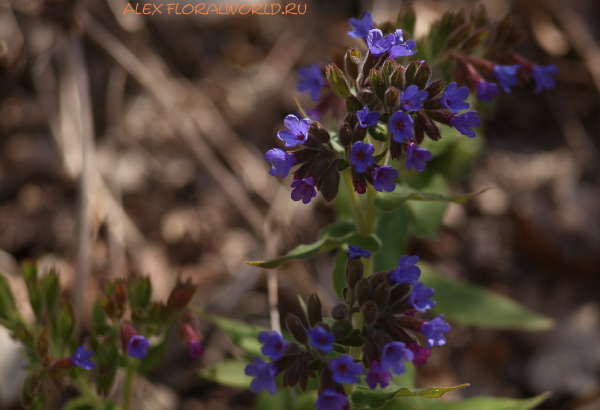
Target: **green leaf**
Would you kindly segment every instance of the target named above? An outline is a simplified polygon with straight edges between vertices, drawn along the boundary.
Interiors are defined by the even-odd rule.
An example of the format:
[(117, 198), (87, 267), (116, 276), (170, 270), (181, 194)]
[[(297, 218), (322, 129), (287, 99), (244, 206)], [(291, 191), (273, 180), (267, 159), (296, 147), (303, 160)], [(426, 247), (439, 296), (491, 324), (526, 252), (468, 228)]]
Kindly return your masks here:
[(362, 235), (357, 232), (354, 223), (347, 221), (338, 221), (325, 228), (320, 232), (318, 241), (314, 243), (301, 245), (292, 250), (284, 256), (267, 261), (257, 261), (245, 262), (249, 265), (270, 269), (275, 268), (292, 259), (308, 259), (319, 253), (334, 249), (346, 244), (358, 245), (362, 248), (376, 253), (381, 248), (381, 241), (374, 235)]
[(222, 385), (241, 388), (249, 388), (252, 378), (245, 374), (245, 368), (249, 363), (248, 361), (238, 360), (225, 360), (212, 367), (203, 369), (198, 372), (199, 376)]
[(388, 131), (386, 126), (382, 124), (378, 124), (376, 125), (368, 128), (368, 131), (372, 138), (373, 138), (378, 141), (383, 142), (387, 141), (388, 137)]
[(132, 310), (135, 309), (147, 309), (150, 303), (152, 296), (152, 285), (148, 277), (135, 277), (131, 282), (128, 287), (129, 295), (129, 304)]
[(13, 294), (8, 281), (4, 275), (0, 274), (0, 319), (11, 321), (13, 320), (14, 314), (17, 310)]
[(58, 275), (55, 269), (51, 269), (41, 280), (44, 297), (48, 314), (53, 315), (56, 310), (60, 296), (60, 284)]
[(517, 302), (507, 297), (479, 286), (451, 280), (444, 277), (437, 272), (434, 267), (426, 263), (418, 263), (421, 270), (421, 279), (425, 286), (435, 289), (434, 299), (437, 303), (433, 310), (436, 314), (444, 313), (446, 318), (468, 327), (481, 327), (485, 328), (539, 331), (548, 330), (554, 327), (553, 319), (540, 315)]
[(447, 196), (436, 193), (429, 192), (425, 192), (407, 187), (400, 186), (396, 186), (396, 189), (390, 193), (384, 192), (377, 195), (374, 200), (374, 205), (379, 209), (386, 212), (389, 212), (397, 209), (408, 200), (427, 201), (433, 201), (447, 203), (451, 202), (460, 204), (475, 196), (479, 195), (490, 189), (489, 188), (473, 193), (454, 196)]
[(387, 147), (384, 151), (374, 157), (377, 164), (382, 164), (382, 161), (384, 161), (387, 155), (388, 150)]
[(348, 258), (345, 252), (341, 250), (336, 252), (334, 268), (332, 273), (333, 279), (333, 285), (337, 295), (341, 299), (343, 299), (343, 295), (342, 290), (347, 286), (345, 272), (346, 274), (346, 266)]
[(409, 221), (406, 206), (402, 207), (394, 211), (387, 213), (379, 213), (377, 222), (376, 231), (377, 236), (381, 238), (382, 244), (381, 251), (374, 255), (374, 272), (394, 269), (397, 265), (399, 260), (406, 252), (409, 230)]
[(43, 308), (43, 298), (40, 283), (38, 279), (38, 268), (36, 263), (32, 262), (25, 262), (22, 267), (22, 271), (27, 287), (29, 295), (30, 303), (35, 314), (39, 321), (41, 317)]
[(148, 349), (146, 357), (139, 362), (138, 372), (142, 374), (147, 374), (162, 362), (165, 356), (166, 352), (167, 341), (169, 332), (167, 332), (163, 339), (161, 343), (157, 345), (153, 345)]
[[(416, 235), (423, 238), (433, 240), (437, 240), (437, 233), (448, 205), (448, 203), (415, 201), (406, 202), (410, 223), (411, 231)], [(426, 185), (422, 187), (423, 194), (428, 195), (424, 192), (432, 192), (444, 195), (449, 192), (449, 188), (447, 182), (441, 175), (437, 174), (430, 178)]]
[(396, 396), (418, 396), (430, 398), (439, 398), (445, 393), (469, 386), (469, 384), (464, 384), (452, 387), (437, 387), (425, 389), (416, 389), (398, 386), (394, 383), (390, 383), (385, 389), (370, 389), (366, 384), (358, 383), (348, 398), (350, 403), (354, 408), (361, 409), (374, 409), (382, 407)]
[(516, 399), (497, 397), (476, 397), (463, 400), (455, 401), (426, 400), (419, 397), (403, 398), (389, 403), (384, 410), (414, 410), (415, 408), (419, 410), (530, 410), (536, 407), (547, 399), (551, 393), (545, 393), (534, 397), (526, 399)]
[[(201, 317), (211, 322), (225, 332), (235, 345), (240, 348), (250, 356), (264, 357), (260, 351), (262, 344), (258, 341), (257, 337), (260, 332), (267, 331), (268, 329), (261, 327), (252, 325), (239, 321), (219, 316), (211, 315), (201, 311), (197, 311)], [(284, 338), (286, 335), (284, 331)]]

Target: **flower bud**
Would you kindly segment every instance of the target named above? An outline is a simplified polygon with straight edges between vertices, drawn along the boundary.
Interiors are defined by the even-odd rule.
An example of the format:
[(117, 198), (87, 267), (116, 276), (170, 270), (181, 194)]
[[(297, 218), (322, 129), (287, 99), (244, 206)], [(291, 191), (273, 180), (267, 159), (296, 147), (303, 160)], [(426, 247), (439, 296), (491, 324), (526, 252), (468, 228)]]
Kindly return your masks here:
[(439, 122), (445, 125), (451, 125), (450, 123), (450, 119), (456, 115), (448, 112), (439, 111), (425, 110), (425, 114), (431, 119), (435, 121)]
[(354, 258), (348, 260), (346, 267), (346, 281), (350, 290), (354, 291), (358, 282), (363, 278), (364, 267), (361, 258)]
[(320, 300), (317, 294), (315, 292), (309, 296), (307, 303), (307, 315), (310, 327), (315, 327), (317, 323), (321, 322), (323, 320), (322, 309), (322, 305)]
[(371, 285), (366, 277), (357, 282), (355, 293), (356, 292), (358, 303), (362, 306), (371, 298), (372, 292)]
[[(417, 145), (421, 144), (424, 139), (424, 130), (422, 124), (417, 121), (414, 126), (414, 136), (413, 138)], [(406, 150), (406, 146), (404, 146), (405, 151)]]
[(128, 299), (128, 294), (126, 285), (122, 279), (118, 279), (115, 284), (114, 291), (115, 310), (115, 314), (116, 318), (122, 318), (125, 313)]
[(334, 64), (326, 66), (326, 76), (334, 92), (343, 100), (350, 94), (350, 89), (345, 77), (342, 71)]
[(388, 304), (390, 295), (390, 284), (386, 281), (378, 286), (375, 290), (373, 295), (373, 299), (378, 307), (379, 311), (383, 312), (386, 308)]
[(391, 303), (395, 303), (405, 298), (410, 292), (411, 288), (410, 284), (406, 283), (404, 283), (395, 286), (391, 288), (390, 295), (390, 301)]
[(129, 284), (128, 288), (129, 304), (132, 310), (139, 308), (140, 309), (146, 309), (149, 305), (151, 300), (152, 294), (152, 285), (148, 277), (135, 277)]
[(48, 332), (46, 328), (44, 328), (38, 337), (36, 344), (36, 351), (38, 356), (44, 361), (46, 360), (49, 354), (49, 349)]
[(385, 332), (389, 335), (391, 339), (395, 341), (399, 341), (403, 342), (407, 344), (414, 342), (416, 342), (416, 338), (408, 333), (403, 329), (392, 321), (386, 319), (384, 326)]
[(397, 159), (402, 157), (403, 148), (402, 147), (402, 143), (399, 143), (392, 138), (390, 141), (390, 154), (393, 159)]
[(500, 22), (497, 27), (496, 32), (496, 38), (501, 38), (509, 31), (511, 24), (511, 18), (510, 13), (507, 13), (503, 19)]
[(342, 321), (345, 320), (348, 316), (349, 312), (349, 308), (348, 307), (345, 303), (340, 303), (332, 308), (331, 312), (332, 318), (338, 321)]
[(417, 71), (419, 67), (419, 61), (415, 60), (414, 60), (409, 63), (409, 64), (406, 69), (405, 74), (405, 86), (407, 86), (412, 85)]
[(391, 77), (390, 80), (390, 86), (394, 87), (400, 90), (404, 90), (405, 86), (405, 68), (402, 66), (398, 66), (398, 68), (393, 72)]
[(387, 89), (386, 83), (383, 77), (381, 70), (375, 69), (370, 70), (370, 79), (371, 85), (375, 93), (381, 101), (384, 101), (385, 93), (386, 87)]
[(482, 3), (480, 3), (473, 8), (471, 20), (476, 28), (479, 28), (488, 26), (489, 22), (488, 16), (485, 7)]
[(379, 314), (379, 310), (376, 304), (372, 301), (366, 301), (362, 307), (363, 322), (366, 327), (371, 327), (377, 320)]
[(454, 13), (452, 21), (452, 29), (455, 29), (462, 25), (466, 23), (467, 16), (466, 13), (466, 9), (464, 8), (460, 8), (459, 10)]
[(400, 91), (393, 87), (391, 87), (386, 90), (385, 95), (385, 103), (388, 107), (392, 108), (396, 106), (398, 103), (400, 98), (399, 97)]
[[(424, 130), (428, 137), (434, 141), (441, 139), (441, 134), (437, 126), (427, 115), (420, 111), (417, 114), (417, 124)], [(416, 142), (419, 144), (421, 142)]]
[(489, 28), (485, 27), (481, 27), (474, 31), (467, 39), (462, 46), (461, 49), (464, 52), (470, 52), (474, 48), (480, 44), (486, 39), (490, 32)]
[(337, 196), (339, 188), (340, 176), (337, 165), (337, 162), (334, 162), (323, 174), (321, 178), (318, 181), (317, 186), (327, 204), (331, 203)]
[(44, 379), (44, 374), (43, 370), (40, 370), (28, 376), (25, 380), (23, 387), (21, 399), (22, 399), (22, 404), (27, 407), (31, 405), (36, 397), (43, 391)]
[(395, 323), (400, 326), (407, 329), (417, 331), (419, 331), (421, 326), (424, 321), (407, 316), (400, 316), (402, 317), (395, 318)]
[(339, 132), (339, 139), (341, 144), (345, 147), (349, 147), (352, 143), (353, 137), (353, 133), (351, 129), (349, 124), (345, 121), (341, 126)]
[(358, 78), (360, 65), (360, 53), (357, 47), (353, 47), (346, 52), (344, 61), (345, 65), (346, 72), (349, 76), (351, 78), (355, 80)]
[(419, 89), (425, 89), (430, 79), (432, 72), (431, 68), (427, 62), (423, 62), (419, 67), (415, 75), (413, 82), (413, 84), (418, 86)]
[(314, 159), (319, 155), (321, 154), (321, 152), (316, 150), (310, 149), (300, 149), (300, 150), (293, 152), (293, 154), (296, 160), (296, 164), (303, 164)]
[(376, 96), (372, 91), (368, 89), (363, 89), (365, 90), (361, 90), (358, 94), (358, 98), (362, 104), (369, 106), (375, 101), (376, 97)]
[(474, 28), (472, 23), (468, 22), (461, 25), (452, 31), (449, 36), (446, 42), (445, 48), (447, 49), (454, 48), (466, 39), (470, 35)]
[(392, 74), (396, 69), (396, 65), (394, 61), (390, 59), (386, 59), (382, 67), (382, 72), (386, 85), (390, 86), (390, 79)]
[(332, 332), (335, 336), (337, 340), (343, 340), (351, 336), (354, 329), (350, 321), (346, 320), (337, 321), (333, 324), (332, 328)]
[(356, 127), (354, 131), (352, 143), (353, 143), (364, 140), (367, 134), (367, 128)]
[(311, 124), (310, 128), (309, 133), (316, 137), (319, 141), (325, 144), (329, 143), (330, 139), (330, 136), (328, 132), (320, 123), (313, 121)]
[(293, 364), (284, 372), (282, 382), (284, 387), (292, 387), (299, 384), (301, 389), (304, 391), (306, 390), (308, 381), (308, 368), (304, 359), (300, 358), (295, 360)]
[(345, 102), (345, 108), (347, 112), (351, 113), (355, 113), (363, 108), (363, 103), (355, 96), (351, 94), (346, 97)]
[(444, 80), (442, 79), (437, 79), (433, 81), (424, 89), (428, 92), (428, 99), (431, 99), (435, 97), (441, 93), (445, 88), (446, 84)]
[(190, 278), (184, 283), (178, 278), (176, 285), (169, 296), (166, 307), (168, 311), (180, 311), (185, 308), (195, 293), (198, 287), (197, 285), (192, 284)]
[(291, 313), (288, 313), (285, 318), (286, 326), (290, 332), (298, 342), (302, 344), (306, 344), (308, 340), (305, 327), (302, 323), (299, 318)]

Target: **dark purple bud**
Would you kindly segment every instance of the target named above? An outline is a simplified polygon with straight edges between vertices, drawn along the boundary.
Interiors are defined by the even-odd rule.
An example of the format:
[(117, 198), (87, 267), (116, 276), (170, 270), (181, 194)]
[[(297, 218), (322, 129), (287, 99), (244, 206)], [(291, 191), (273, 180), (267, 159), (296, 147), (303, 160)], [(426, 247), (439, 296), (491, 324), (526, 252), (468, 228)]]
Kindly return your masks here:
[(449, 112), (430, 110), (425, 110), (425, 114), (430, 118), (435, 121), (439, 122), (445, 125), (451, 125), (451, 118), (455, 116), (455, 115)]
[(428, 358), (431, 354), (430, 350), (426, 348), (421, 346), (417, 342), (412, 342), (408, 344), (408, 348), (413, 352), (413, 364), (416, 366), (420, 366), (426, 363)]
[(331, 313), (332, 316), (335, 320), (340, 321), (344, 320), (348, 317), (349, 311), (349, 310), (348, 306), (344, 303), (340, 303), (332, 308)]
[(364, 267), (361, 258), (352, 258), (348, 260), (346, 267), (346, 282), (348, 285), (349, 289), (354, 290), (357, 284), (363, 277)]
[(354, 131), (353, 138), (353, 144), (357, 142), (362, 141), (364, 140), (367, 134), (368, 130), (367, 128), (363, 128), (357, 125), (357, 126)]
[(417, 121), (415, 122), (414, 129), (414, 136), (413, 138), (416, 143), (419, 144), (424, 140), (424, 131), (422, 123), (418, 121), (418, 112), (417, 115)]
[(356, 288), (355, 290), (358, 302), (361, 307), (371, 298), (372, 292), (371, 284), (369, 282), (367, 278), (363, 278), (356, 284)]
[(462, 45), (461, 50), (465, 52), (470, 52), (474, 48), (482, 43), (486, 39), (490, 32), (489, 28), (485, 27), (482, 27), (475, 30), (467, 39)]
[(419, 62), (418, 60), (414, 60), (406, 67), (405, 76), (405, 87), (413, 84), (414, 79), (417, 71), (419, 67)]
[[(410, 291), (411, 285), (410, 283), (403, 283), (395, 286), (391, 288), (390, 295), (390, 302), (395, 303), (407, 297)], [(394, 284), (394, 280), (390, 274), (389, 281)]]
[(392, 320), (386, 320), (384, 326), (385, 331), (391, 339), (397, 341), (401, 341), (407, 343), (415, 342), (416, 338), (412, 335), (406, 332), (403, 328), (398, 325)]
[(420, 90), (425, 89), (430, 79), (432, 74), (432, 70), (427, 62), (423, 62), (419, 67), (416, 73), (412, 84), (416, 85)]
[(364, 105), (368, 106), (372, 104), (375, 100), (376, 99), (376, 95), (372, 91), (368, 89), (363, 89), (365, 90), (361, 90), (358, 94), (358, 98)]
[(311, 161), (321, 154), (321, 152), (316, 150), (310, 149), (302, 149), (289, 154), (291, 155), (295, 158), (296, 164), (303, 164), (307, 162)]
[(384, 311), (388, 305), (390, 294), (390, 285), (386, 280), (385, 282), (376, 287), (373, 295), (373, 299), (377, 305), (380, 312)]
[(36, 352), (39, 357), (44, 361), (48, 360), (49, 351), (49, 347), (48, 332), (46, 328), (44, 328), (40, 334), (37, 339), (36, 346)]
[(371, 85), (375, 93), (381, 101), (384, 101), (385, 95), (385, 91), (387, 87), (381, 70), (376, 69), (372, 69), (370, 73), (370, 79)]
[(316, 137), (319, 141), (325, 144), (329, 143), (330, 139), (330, 136), (328, 132), (320, 123), (313, 121), (310, 126), (309, 133)]
[(394, 87), (400, 90), (404, 90), (405, 86), (405, 68), (402, 66), (398, 66), (398, 67), (392, 74), (390, 80), (390, 86)]
[(349, 124), (345, 121), (340, 128), (339, 133), (339, 137), (340, 143), (345, 147), (349, 147), (352, 143), (353, 137), (353, 133), (351, 129)]
[(402, 316), (395, 319), (395, 323), (400, 326), (407, 329), (415, 331), (421, 331), (421, 325), (425, 322), (422, 320), (407, 316)]
[(396, 88), (391, 87), (386, 90), (385, 95), (385, 103), (388, 107), (392, 108), (396, 106), (398, 103), (400, 99), (400, 91)]
[(334, 92), (343, 100), (350, 94), (350, 89), (346, 79), (342, 71), (334, 64), (326, 66), (326, 76)]
[(308, 381), (308, 368), (305, 361), (301, 358), (295, 361), (283, 374), (283, 387), (292, 387), (299, 384), (301, 389), (304, 391), (306, 390)]
[(186, 282), (182, 282), (179, 277), (176, 284), (176, 285), (169, 296), (166, 307), (168, 311), (180, 311), (186, 307), (191, 299), (199, 286), (192, 284), (190, 278)]
[(309, 296), (307, 303), (307, 315), (310, 327), (314, 327), (318, 323), (323, 320), (322, 309), (322, 305), (320, 300), (317, 294), (314, 293)]
[(511, 17), (509, 12), (505, 16), (499, 23), (496, 30), (496, 37), (499, 38), (503, 37), (508, 31), (510, 29), (511, 25)]
[(337, 321), (333, 324), (332, 328), (332, 332), (335, 336), (336, 340), (340, 340), (342, 341), (350, 337), (354, 329), (350, 321), (346, 320), (340, 320), (342, 321)]
[(299, 318), (291, 313), (288, 312), (285, 319), (286, 326), (290, 332), (298, 342), (302, 344), (306, 344), (308, 340), (305, 327), (304, 326)]
[(446, 48), (452, 48), (458, 46), (462, 42), (470, 35), (474, 28), (472, 23), (468, 22), (463, 24), (452, 31), (449, 36), (446, 42)]
[(444, 80), (442, 79), (437, 79), (433, 81), (424, 89), (428, 92), (428, 99), (431, 99), (439, 95), (444, 89), (446, 84)]
[(472, 9), (472, 16), (471, 20), (477, 28), (484, 27), (488, 26), (489, 22), (488, 16), (485, 7), (482, 3), (480, 3)]
[(350, 78), (355, 80), (358, 78), (361, 59), (360, 61), (360, 52), (357, 47), (353, 47), (348, 50), (345, 55), (344, 60), (346, 72)]
[(320, 184), (319, 189), (324, 199), (327, 204), (331, 203), (336, 197), (339, 189), (340, 175), (337, 167), (337, 163), (333, 163), (322, 176), (323, 177), (319, 180)]
[(351, 94), (346, 97), (345, 102), (345, 108), (348, 113), (355, 113), (363, 108), (363, 104), (357, 97), (352, 94)]
[(390, 142), (390, 154), (393, 159), (397, 159), (402, 157), (403, 149), (403, 143), (399, 142), (392, 138)]
[(377, 306), (374, 302), (369, 300), (362, 305), (363, 323), (367, 328), (372, 326), (377, 321), (379, 314), (379, 310)]

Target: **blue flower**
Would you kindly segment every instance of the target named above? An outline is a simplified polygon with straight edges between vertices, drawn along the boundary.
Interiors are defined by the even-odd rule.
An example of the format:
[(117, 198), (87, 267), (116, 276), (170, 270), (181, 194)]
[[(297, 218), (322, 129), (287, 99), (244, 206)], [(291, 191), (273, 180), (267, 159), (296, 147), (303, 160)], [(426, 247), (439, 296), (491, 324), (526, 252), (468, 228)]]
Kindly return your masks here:
[(510, 89), (509, 86), (513, 86), (518, 83), (517, 72), (520, 67), (521, 69), (521, 64), (516, 64), (512, 65), (494, 65), (493, 72), (501, 87), (506, 93), (510, 93)]
[(409, 85), (405, 91), (400, 93), (402, 107), (408, 112), (418, 111), (422, 106), (421, 102), (427, 99), (429, 94), (426, 90), (419, 90), (418, 85)]
[(378, 29), (373, 29), (368, 32), (367, 38), (367, 44), (369, 48), (371, 55), (377, 57), (383, 54), (389, 50), (391, 46), (395, 39), (394, 34), (389, 34), (384, 37), (382, 31)]
[(319, 98), (321, 88), (326, 84), (325, 79), (318, 64), (314, 63), (309, 67), (303, 67), (298, 70), (298, 75), (300, 79), (297, 84), (297, 90), (301, 92), (308, 91), (310, 92), (311, 99), (316, 102)]
[(440, 100), (440, 105), (445, 108), (447, 108), (454, 113), (458, 113), (459, 111), (468, 109), (470, 107), (469, 103), (463, 101), (469, 96), (469, 91), (467, 87), (463, 87), (457, 88), (457, 83), (453, 82), (447, 86), (445, 91)]
[(384, 165), (386, 166), (376, 167), (371, 170), (371, 175), (373, 179), (373, 185), (376, 191), (381, 192), (384, 190), (387, 192), (393, 192), (396, 186), (393, 180), (398, 177), (398, 172), (389, 165)]
[(391, 272), (390, 278), (394, 283), (398, 284), (402, 284), (406, 283), (412, 286), (416, 284), (420, 277), (421, 273), (420, 268), (416, 264), (420, 257), (416, 255), (412, 256), (403, 255), (400, 259), (397, 267)]
[(343, 384), (341, 383), (353, 384), (358, 381), (358, 376), (364, 374), (364, 367), (360, 363), (356, 363), (351, 355), (344, 354), (339, 357), (334, 359), (330, 362), (329, 366), (333, 374), (333, 379), (336, 383)]
[(376, 111), (369, 113), (369, 109), (366, 105), (362, 110), (357, 111), (356, 114), (358, 121), (358, 126), (361, 128), (365, 128), (377, 125), (379, 118), (381, 114)]
[(347, 397), (343, 394), (337, 392), (330, 388), (326, 388), (321, 394), (316, 401), (314, 406), (315, 406), (317, 410), (349, 410), (349, 403)]
[(83, 346), (79, 346), (75, 353), (70, 357), (71, 364), (82, 368), (87, 370), (91, 370), (95, 367), (95, 363), (89, 360), (93, 354), (93, 350), (86, 350), (86, 347), (82, 345)]
[(551, 64), (545, 66), (533, 65), (532, 71), (531, 73), (536, 83), (536, 86), (534, 92), (536, 94), (540, 93), (544, 88), (549, 90), (555, 88), (555, 80), (553, 77), (559, 73), (559, 69), (555, 65)]
[(371, 389), (375, 389), (378, 383), (382, 388), (387, 387), (392, 377), (391, 373), (384, 368), (379, 361), (373, 361), (370, 368), (366, 378), (367, 383)]
[(203, 346), (200, 342), (196, 340), (189, 343), (189, 353), (191, 358), (194, 359), (198, 359), (203, 356), (203, 355), (205, 351), (205, 346)]
[(389, 51), (389, 59), (395, 59), (399, 57), (413, 55), (417, 53), (416, 47), (416, 43), (412, 40), (407, 40), (405, 44), (403, 41), (403, 35), (402, 30), (399, 29), (398, 28), (394, 34), (394, 38)]
[(477, 98), (482, 101), (491, 102), (493, 98), (497, 96), (499, 93), (498, 87), (495, 83), (487, 82), (482, 79), (478, 79), (475, 85), (477, 93)]
[(266, 389), (273, 396), (276, 392), (275, 378), (277, 374), (277, 368), (275, 364), (265, 362), (259, 358), (254, 358), (254, 362), (247, 365), (245, 369), (245, 374), (254, 378), (250, 385), (250, 390), (256, 394), (260, 393)]
[(349, 252), (347, 252), (347, 255), (349, 259), (359, 258), (360, 257), (368, 258), (371, 256), (371, 252), (367, 250), (364, 250), (357, 246), (353, 245), (349, 245)]
[(456, 128), (461, 134), (466, 136), (470, 138), (474, 138), (476, 136), (475, 132), (471, 129), (480, 125), (481, 123), (476, 111), (472, 110), (465, 113), (451, 117), (450, 120), (450, 125)]
[(406, 166), (408, 170), (412, 170), (413, 166), (416, 171), (422, 172), (426, 166), (426, 161), (431, 161), (433, 158), (433, 154), (423, 147), (419, 147), (416, 143), (410, 140), (407, 144), (406, 154), (407, 152)]
[(390, 124), (389, 128), (393, 138), (396, 142), (401, 143), (406, 140), (407, 142), (412, 138), (413, 134), (413, 129), (414, 121), (411, 115), (408, 114), (401, 111), (397, 111), (391, 116), (390, 120)]
[(333, 349), (333, 344), (335, 341), (335, 336), (327, 331), (326, 329), (319, 325), (315, 328), (307, 329), (307, 333), (309, 340), (311, 346), (325, 354), (330, 353)]
[(443, 320), (443, 313), (440, 316), (428, 322), (421, 323), (420, 330), (427, 338), (427, 346), (430, 350), (434, 345), (442, 346), (447, 342), (443, 334), (447, 333), (451, 330), (450, 325)]
[(410, 305), (418, 311), (422, 313), (429, 309), (433, 308), (435, 305), (435, 301), (433, 301), (429, 298), (435, 294), (433, 289), (425, 287), (421, 282), (417, 282), (409, 296), (408, 301)]
[(288, 174), (292, 166), (296, 163), (296, 159), (293, 153), (289, 153), (282, 150), (278, 148), (273, 148), (266, 153), (264, 157), (266, 161), (272, 164), (271, 170), (269, 172), (270, 175), (275, 176), (281, 174), (281, 178), (285, 178)]
[(278, 138), (285, 142), (286, 142), (285, 147), (292, 147), (304, 144), (308, 138), (308, 133), (311, 123), (310, 119), (306, 118), (299, 120), (295, 115), (291, 114), (285, 117), (284, 124), (289, 130), (280, 130), (277, 134)]
[(359, 174), (364, 172), (375, 163), (375, 159), (372, 154), (375, 152), (374, 146), (368, 143), (364, 143), (363, 141), (358, 141), (353, 144), (352, 150), (350, 156), (350, 160), (352, 164), (356, 166), (356, 170)]
[(144, 337), (140, 335), (135, 335), (130, 338), (128, 345), (128, 351), (129, 355), (136, 358), (141, 359), (145, 358), (147, 354), (147, 351), (151, 346), (149, 341)]
[(318, 194), (314, 186), (315, 184), (314, 178), (311, 175), (306, 178), (302, 179), (297, 179), (292, 182), (291, 187), (294, 188), (291, 193), (291, 198), (295, 201), (303, 200), (301, 201), (305, 204), (307, 204)]
[(264, 344), (261, 348), (261, 353), (266, 356), (267, 356), (273, 361), (279, 359), (286, 350), (288, 345), (287, 341), (285, 341), (280, 333), (275, 331), (271, 332), (265, 331), (258, 334), (258, 341)]
[(404, 361), (411, 361), (415, 358), (413, 352), (402, 342), (392, 342), (385, 345), (382, 352), (382, 366), (387, 369), (390, 368), (393, 373), (397, 375), (402, 375), (405, 371), (405, 366)]
[(353, 30), (348, 32), (348, 36), (356, 38), (366, 38), (369, 32), (373, 27), (373, 19), (371, 13), (367, 10), (363, 15), (361, 19), (351, 18), (349, 20), (350, 25), (352, 26)]

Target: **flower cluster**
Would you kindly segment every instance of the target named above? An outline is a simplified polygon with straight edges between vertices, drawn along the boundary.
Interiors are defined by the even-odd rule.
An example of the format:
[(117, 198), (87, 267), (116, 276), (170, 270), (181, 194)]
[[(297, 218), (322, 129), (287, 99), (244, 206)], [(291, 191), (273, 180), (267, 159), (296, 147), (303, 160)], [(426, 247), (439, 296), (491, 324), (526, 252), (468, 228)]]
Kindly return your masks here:
[[(403, 256), (395, 269), (365, 277), (362, 258), (369, 258), (372, 253), (351, 245), (347, 254), (346, 281), (348, 285), (344, 290), (345, 302), (334, 307), (331, 312), (332, 321), (325, 321), (322, 314), (321, 302), (315, 293), (306, 302), (305, 318), (300, 318), (290, 313), (286, 316), (286, 326), (297, 342), (286, 341), (279, 332), (261, 332), (258, 337), (263, 346), (261, 351), (271, 362), (256, 358), (246, 368), (246, 374), (254, 378), (250, 388), (255, 394), (266, 390), (273, 395), (276, 390), (275, 379), (279, 374), (283, 374), (283, 386), (298, 386), (306, 391), (309, 378), (319, 378), (319, 397), (314, 405), (319, 409), (348, 409), (348, 401), (343, 385), (357, 383), (364, 374), (366, 382), (371, 389), (388, 387), (393, 374), (403, 375), (407, 361), (419, 366), (426, 362), (434, 345), (443, 346), (446, 342), (444, 335), (450, 331), (450, 327), (443, 319), (443, 315), (428, 321), (415, 318), (415, 312), (425, 312), (436, 304), (431, 298), (435, 292), (419, 282), (420, 270), (416, 265), (419, 256)], [(362, 312), (363, 325), (356, 329), (352, 323), (352, 314)], [(356, 347), (361, 347), (362, 356), (346, 354)], [(425, 340), (426, 347), (420, 345), (418, 334)]]

